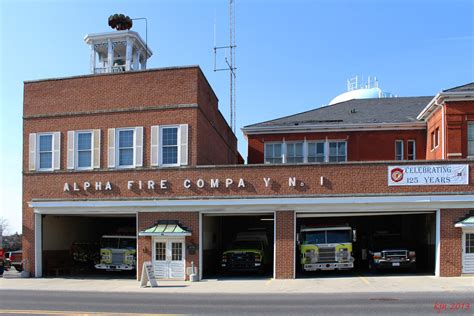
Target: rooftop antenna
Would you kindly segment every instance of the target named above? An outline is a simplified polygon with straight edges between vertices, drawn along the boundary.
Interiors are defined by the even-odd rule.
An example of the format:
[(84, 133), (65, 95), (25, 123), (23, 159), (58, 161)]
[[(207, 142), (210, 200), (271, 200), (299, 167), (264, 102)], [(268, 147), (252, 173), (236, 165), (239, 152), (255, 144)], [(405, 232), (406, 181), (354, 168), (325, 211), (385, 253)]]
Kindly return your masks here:
[(144, 20), (145, 22), (145, 66), (148, 58), (148, 47), (147, 42), (148, 34), (147, 18), (141, 17), (137, 17), (139, 18), (133, 18), (130, 20)]
[[(216, 20), (214, 26), (214, 72), (221, 71), (229, 71), (230, 87), (229, 91), (230, 93), (230, 127), (235, 134), (236, 122), (236, 60), (235, 51), (236, 47), (235, 30), (235, 0), (229, 0), (229, 46), (216, 46)], [(228, 55), (225, 58), (225, 62), (228, 67), (220, 68), (217, 67), (217, 51), (222, 49), (227, 50)]]

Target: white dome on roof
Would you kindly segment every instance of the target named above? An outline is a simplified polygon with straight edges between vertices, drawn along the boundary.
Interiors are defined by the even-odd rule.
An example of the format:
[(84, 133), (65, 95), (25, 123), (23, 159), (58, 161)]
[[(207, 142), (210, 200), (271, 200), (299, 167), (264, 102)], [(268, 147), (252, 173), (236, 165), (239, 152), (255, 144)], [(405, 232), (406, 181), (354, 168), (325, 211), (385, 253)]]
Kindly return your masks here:
[(346, 92), (339, 95), (332, 99), (329, 103), (329, 105), (346, 101), (354, 99), (361, 99), (378, 98), (382, 98), (393, 97), (392, 93), (384, 92), (379, 88), (377, 87), (374, 88), (364, 89), (359, 89)]
[(364, 86), (359, 85), (357, 75), (356, 77), (349, 79), (347, 83), (348, 85), (348, 91), (341, 94), (332, 99), (329, 103), (330, 105), (355, 99), (385, 98), (396, 97), (395, 95), (389, 92), (385, 92), (381, 90), (378, 86), (378, 82), (375, 76), (371, 82), (370, 76), (366, 85)]

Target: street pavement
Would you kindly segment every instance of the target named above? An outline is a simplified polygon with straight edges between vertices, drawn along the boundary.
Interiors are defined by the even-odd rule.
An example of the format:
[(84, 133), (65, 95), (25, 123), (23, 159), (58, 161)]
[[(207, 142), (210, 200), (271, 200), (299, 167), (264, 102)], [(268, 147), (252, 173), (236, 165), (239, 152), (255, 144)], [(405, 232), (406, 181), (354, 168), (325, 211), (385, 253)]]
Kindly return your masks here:
[(155, 288), (141, 288), (138, 281), (132, 278), (103, 277), (37, 278), (19, 278), (18, 274), (7, 272), (0, 281), (0, 315), (114, 315), (189, 314), (212, 315), (407, 315), (428, 315), (437, 314), (474, 315), (474, 277), (440, 278), (428, 275), (404, 275), (336, 274), (332, 276), (315, 275), (311, 277), (288, 280), (275, 280), (270, 278), (246, 277), (207, 279), (199, 282), (169, 281), (158, 281), (159, 286)]
[(5, 315), (31, 314), (36, 315), (99, 315), (156, 314), (160, 315), (179, 314), (206, 315), (361, 315), (423, 315), (442, 314), (473, 315), (474, 297), (469, 293), (406, 293), (345, 293), (337, 295), (333, 294), (231, 294), (205, 294), (135, 293), (70, 292), (30, 291), (0, 290), (0, 299), (1, 303), (0, 314)]
[(0, 281), (0, 289), (23, 290), (46, 290), (53, 291), (118, 292), (196, 294), (222, 293), (231, 294), (245, 293), (249, 294), (290, 293), (339, 293), (343, 292), (351, 293), (406, 292), (462, 292), (471, 293), (474, 298), (474, 277), (440, 278), (428, 275), (371, 275), (354, 273), (329, 276), (321, 276), (310, 278), (302, 278), (287, 280), (277, 280), (269, 278), (247, 277), (233, 277), (213, 279), (206, 279), (199, 282), (171, 281), (158, 281), (158, 288), (140, 288), (140, 283), (132, 278), (103, 277), (35, 278), (19, 278), (7, 273)]

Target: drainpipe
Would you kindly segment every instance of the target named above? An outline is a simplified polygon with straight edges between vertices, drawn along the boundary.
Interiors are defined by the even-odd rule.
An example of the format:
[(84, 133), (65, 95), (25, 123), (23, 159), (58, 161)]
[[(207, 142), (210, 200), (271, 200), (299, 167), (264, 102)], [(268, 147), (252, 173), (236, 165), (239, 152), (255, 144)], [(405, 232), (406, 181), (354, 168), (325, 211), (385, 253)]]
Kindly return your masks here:
[(442, 105), (441, 103), (442, 115), (442, 158), (444, 161), (445, 157), (446, 137), (445, 132), (445, 106), (444, 101)]

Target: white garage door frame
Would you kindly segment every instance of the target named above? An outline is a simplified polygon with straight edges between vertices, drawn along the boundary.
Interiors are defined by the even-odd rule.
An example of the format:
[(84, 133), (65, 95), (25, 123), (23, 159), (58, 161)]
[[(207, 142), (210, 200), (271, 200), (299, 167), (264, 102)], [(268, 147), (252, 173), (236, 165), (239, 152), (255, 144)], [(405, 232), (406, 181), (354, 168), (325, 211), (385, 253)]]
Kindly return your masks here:
[[(404, 215), (427, 214), (435, 214), (435, 259), (435, 276), (438, 277), (440, 276), (440, 229), (441, 219), (440, 215), (441, 213), (440, 208), (436, 210), (406, 211), (402, 211), (390, 210), (384, 211), (356, 212), (358, 211), (350, 212), (345, 211), (337, 212), (295, 212), (294, 231), (294, 235), (296, 240), (296, 219), (299, 218), (331, 217), (352, 216), (356, 217), (359, 216), (375, 216), (380, 215), (384, 216), (391, 215)], [(297, 250), (295, 246), (294, 255), (294, 275), (295, 275), (297, 266), (296, 253)]]
[(212, 212), (199, 212), (199, 242), (201, 246), (199, 248), (199, 280), (203, 280), (203, 246), (202, 246), (204, 242), (203, 237), (204, 236), (203, 231), (203, 217), (206, 216), (252, 216), (273, 215), (273, 230), (274, 228), (273, 237), (273, 278), (275, 278), (276, 264), (276, 211), (267, 212), (269, 211), (263, 212), (247, 212), (225, 213), (221, 211), (214, 211)]
[[(42, 263), (43, 259), (42, 257), (43, 251), (43, 215), (66, 216), (75, 216), (94, 217), (94, 215), (105, 216), (118, 217), (128, 215), (135, 217), (136, 227), (136, 236), (138, 241), (138, 212), (129, 212), (131, 211), (109, 213), (101, 212), (92, 212), (88, 211), (84, 212), (64, 213), (52, 212), (44, 211), (40, 209), (35, 209), (34, 214), (34, 246), (35, 264), (34, 266), (35, 278), (39, 278), (43, 277), (43, 267)], [(136, 252), (138, 255), (138, 242), (136, 244)], [(137, 279), (138, 277), (138, 268), (137, 270)]]
[(466, 268), (466, 263), (468, 260), (472, 262), (474, 259), (474, 253), (467, 254), (466, 251), (466, 234), (474, 234), (474, 228), (463, 228), (462, 231), (462, 273), (465, 274), (470, 275), (474, 274), (474, 264), (470, 262), (470, 268), (468, 271)]

